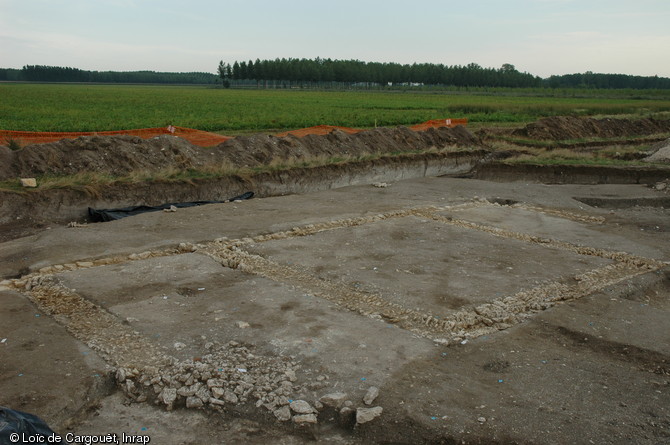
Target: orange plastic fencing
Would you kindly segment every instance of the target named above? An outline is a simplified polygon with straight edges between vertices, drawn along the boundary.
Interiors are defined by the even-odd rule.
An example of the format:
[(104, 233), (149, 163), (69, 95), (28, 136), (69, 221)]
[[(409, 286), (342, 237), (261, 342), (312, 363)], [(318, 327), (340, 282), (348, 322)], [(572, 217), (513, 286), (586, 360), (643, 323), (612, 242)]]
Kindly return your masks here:
[(469, 119), (463, 118), (461, 119), (439, 119), (426, 121), (426, 122), (409, 127), (413, 130), (418, 131), (423, 131), (429, 128), (449, 127), (452, 128), (461, 125), (466, 126)]
[[(183, 127), (169, 126), (162, 127), (127, 130), (91, 132), (33, 132), (0, 130), (0, 145), (8, 139), (17, 140), (21, 145), (54, 142), (64, 139), (74, 139), (81, 136), (108, 135), (130, 135), (148, 139), (161, 135), (173, 135), (187, 140), (193, 144), (204, 147), (215, 146), (232, 138), (209, 132)], [(281, 133), (275, 136), (284, 137), (290, 135), (301, 137), (308, 135), (326, 135), (337, 129), (350, 134), (357, 133), (364, 130), (346, 127), (326, 125), (320, 125)], [(416, 131), (423, 131), (429, 128), (448, 127), (454, 127), (458, 125), (467, 125), (468, 119), (435, 119), (409, 127)]]
[[(290, 135), (301, 137), (308, 135), (324, 135), (329, 133), (336, 129), (352, 134), (357, 133), (364, 130), (345, 127), (326, 125), (320, 125), (276, 134), (277, 137), (284, 137)], [(423, 131), (429, 128), (449, 127), (452, 128), (459, 125), (467, 126), (468, 121), (465, 117), (461, 119), (438, 119), (426, 121), (426, 122), (409, 127), (411, 129), (415, 131)]]
[(298, 137), (302, 137), (308, 135), (325, 135), (330, 133), (334, 130), (339, 130), (351, 134), (356, 133), (362, 131), (362, 130), (346, 127), (326, 125), (320, 125), (276, 134), (277, 137), (284, 137), (290, 135)]
[(0, 144), (7, 139), (14, 139), (23, 145), (54, 142), (64, 139), (74, 139), (81, 136), (90, 136), (99, 135), (103, 136), (118, 135), (129, 135), (136, 136), (147, 139), (161, 135), (173, 135), (187, 140), (195, 145), (204, 146), (204, 147), (217, 145), (232, 138), (213, 133), (182, 127), (169, 126), (165, 127), (149, 128), (130, 130), (88, 132), (37, 132), (15, 131), (0, 130)]

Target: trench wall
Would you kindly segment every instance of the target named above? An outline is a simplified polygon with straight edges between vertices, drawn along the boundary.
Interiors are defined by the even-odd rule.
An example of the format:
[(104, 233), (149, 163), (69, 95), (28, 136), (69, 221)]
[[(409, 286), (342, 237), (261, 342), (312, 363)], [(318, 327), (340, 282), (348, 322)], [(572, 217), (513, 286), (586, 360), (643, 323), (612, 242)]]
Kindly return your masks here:
[(356, 185), (396, 181), (415, 178), (466, 174), (489, 153), (483, 149), (463, 152), (433, 153), (387, 158), (343, 164), (260, 173), (249, 177), (231, 176), (207, 180), (196, 180), (190, 183), (169, 182), (164, 183), (121, 184), (100, 190), (70, 189), (30, 190), (22, 193), (0, 192), (0, 228), (18, 224), (29, 225), (72, 222), (86, 219), (88, 207), (101, 208), (111, 208), (141, 205), (158, 205), (171, 202), (185, 202), (207, 200), (223, 200), (252, 190), (256, 197), (265, 197), (298, 194)]

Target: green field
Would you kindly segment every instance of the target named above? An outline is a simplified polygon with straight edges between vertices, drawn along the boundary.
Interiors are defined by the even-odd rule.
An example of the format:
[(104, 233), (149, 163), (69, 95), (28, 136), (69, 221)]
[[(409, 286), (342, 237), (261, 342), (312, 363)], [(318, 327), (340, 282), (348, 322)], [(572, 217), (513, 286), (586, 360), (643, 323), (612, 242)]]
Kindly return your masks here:
[(1, 83), (0, 88), (0, 129), (31, 131), (102, 131), (166, 126), (170, 124), (233, 135), (253, 131), (275, 131), (327, 124), (360, 128), (417, 124), (430, 119), (467, 117), (473, 125), (524, 123), (544, 116), (563, 115), (602, 116), (606, 115), (665, 116), (670, 112), (670, 91), (562, 90), (494, 90), (423, 92), (264, 90), (230, 90), (196, 86), (163, 86)]

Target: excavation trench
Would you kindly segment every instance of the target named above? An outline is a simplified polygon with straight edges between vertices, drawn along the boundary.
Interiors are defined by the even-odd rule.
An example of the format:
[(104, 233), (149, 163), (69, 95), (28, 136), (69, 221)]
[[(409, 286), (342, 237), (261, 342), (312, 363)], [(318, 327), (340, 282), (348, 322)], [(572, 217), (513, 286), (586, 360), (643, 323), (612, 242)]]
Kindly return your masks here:
[(138, 184), (114, 184), (102, 187), (75, 187), (29, 191), (21, 193), (0, 191), (0, 223), (4, 240), (30, 233), (29, 227), (43, 227), (47, 225), (68, 223), (73, 221), (86, 222), (89, 208), (114, 208), (144, 205), (154, 206), (172, 202), (186, 202), (223, 200), (252, 190), (257, 198), (295, 194), (303, 194), (361, 184), (388, 183), (407, 179), (448, 175), (461, 175), (468, 172), (488, 155), (488, 150), (467, 150), (454, 152), (418, 154), (306, 168), (295, 168), (241, 176), (237, 175), (227, 176), (216, 179), (194, 179), (187, 182), (150, 182)]
[[(670, 418), (668, 397), (670, 249), (664, 227), (669, 217), (664, 190), (646, 186), (667, 179), (667, 170), (657, 168), (547, 167), (487, 163), (489, 151), (462, 147), (458, 150), (399, 155), (307, 168), (277, 169), (210, 179), (2, 193), (0, 267), (1, 282), (0, 345), (13, 360), (0, 361), (2, 404), (38, 414), (55, 426), (86, 434), (147, 432), (154, 442), (304, 443), (312, 439), (352, 444), (400, 442), (451, 443), (578, 443), (611, 438), (613, 443), (660, 443), (666, 441)], [(260, 136), (252, 140), (267, 149), (255, 152), (240, 141), (226, 145), (250, 163), (281, 149), (297, 157), (309, 143), (334, 150), (345, 141), (363, 153), (365, 140), (386, 134), (382, 131), (353, 140), (339, 133), (305, 142)], [(145, 204), (225, 199), (252, 190), (258, 199), (144, 214), (102, 224), (85, 224), (86, 207), (109, 208)], [(423, 136), (429, 145), (455, 133), (418, 135), (399, 131), (388, 132), (389, 144)], [(193, 165), (202, 160), (200, 152), (162, 153), (156, 142), (154, 156), (186, 155)], [(120, 390), (112, 395), (95, 390), (112, 379)], [(86, 140), (69, 147), (81, 151)]]

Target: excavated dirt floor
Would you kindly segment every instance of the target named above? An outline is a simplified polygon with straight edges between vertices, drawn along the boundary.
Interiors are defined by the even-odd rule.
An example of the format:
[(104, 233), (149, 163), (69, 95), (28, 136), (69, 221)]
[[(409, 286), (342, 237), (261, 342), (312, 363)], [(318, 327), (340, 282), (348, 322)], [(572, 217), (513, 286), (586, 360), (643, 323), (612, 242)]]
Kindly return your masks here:
[[(107, 223), (45, 229), (34, 235), (0, 244), (0, 300), (0, 404), (39, 415), (62, 435), (132, 434), (167, 444), (236, 443), (576, 443), (657, 444), (670, 442), (670, 241), (670, 209), (635, 205), (637, 199), (651, 200), (668, 195), (645, 185), (550, 185), (434, 177), (393, 182), (386, 187), (359, 185), (317, 192), (145, 214)], [(618, 200), (619, 206), (598, 206), (608, 200)]]

